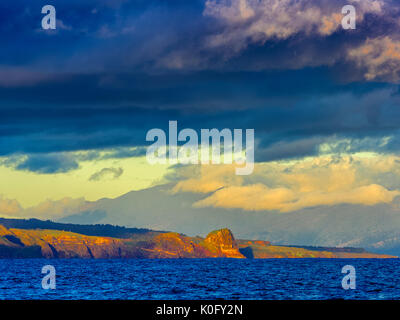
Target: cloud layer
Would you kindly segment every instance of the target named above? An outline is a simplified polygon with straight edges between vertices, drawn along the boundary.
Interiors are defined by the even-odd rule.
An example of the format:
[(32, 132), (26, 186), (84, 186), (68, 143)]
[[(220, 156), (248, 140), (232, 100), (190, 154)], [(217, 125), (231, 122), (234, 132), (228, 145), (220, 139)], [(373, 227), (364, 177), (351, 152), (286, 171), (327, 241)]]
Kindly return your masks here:
[[(37, 178), (74, 175), (84, 162), (87, 166), (99, 160), (144, 156), (147, 131), (154, 128), (167, 130), (168, 120), (177, 120), (179, 129), (192, 128), (198, 131), (203, 128), (255, 128), (257, 170), (252, 178), (237, 178), (229, 167), (207, 169), (202, 167), (187, 175), (184, 168), (170, 170), (176, 182), (175, 192), (212, 192), (196, 206), (207, 206), (285, 212), (311, 207), (345, 203), (363, 205), (392, 202), (400, 188), (390, 175), (397, 171), (397, 156), (400, 150), (399, 110), (400, 98), (399, 80), (400, 66), (400, 6), (398, 1), (382, 0), (346, 1), (357, 9), (357, 30), (343, 30), (341, 23), (343, 2), (338, 0), (268, 0), (120, 1), (66, 0), (57, 2), (58, 29), (54, 32), (40, 30), (41, 5), (15, 0), (11, 7), (7, 1), (0, 4), (0, 46), (0, 167)], [(129, 171), (115, 162), (88, 169), (85, 181), (119, 182), (127, 177)], [(21, 211), (17, 202), (3, 198), (0, 202), (4, 213), (12, 214)], [(360, 158), (359, 153), (374, 153), (374, 158)], [(391, 171), (377, 169), (387, 162)], [(51, 202), (43, 207), (57, 211)]]
[(311, 207), (330, 206), (341, 204), (352, 204), (370, 206), (382, 203), (391, 203), (400, 193), (400, 184), (394, 181), (400, 176), (400, 163), (398, 157), (365, 156), (352, 156), (339, 157), (324, 156), (289, 162), (275, 162), (256, 164), (255, 174), (250, 177), (232, 177), (232, 166), (202, 166), (201, 172), (192, 175), (188, 169), (182, 169), (181, 179), (174, 188), (174, 192), (188, 192), (209, 194), (203, 199), (197, 202), (194, 206), (201, 207), (235, 208), (243, 210), (289, 212)]
[(394, 106), (399, 103), (398, 77), (400, 69), (399, 48), (399, 2), (384, 0), (348, 1), (357, 9), (357, 30), (342, 30), (340, 22), (342, 2), (338, 0), (310, 1), (269, 0), (179, 1), (122, 1), (118, 2), (60, 1), (57, 6), (60, 28), (55, 32), (45, 32), (40, 29), (40, 6), (16, 0), (12, 7), (0, 3), (0, 30), (4, 35), (0, 63), (0, 155), (26, 154), (28, 158), (18, 168), (43, 173), (54, 173), (61, 167), (73, 170), (77, 164), (63, 156), (44, 154), (81, 150), (144, 146), (146, 132), (154, 127), (166, 128), (169, 120), (178, 120), (183, 126), (193, 128), (255, 128), (260, 144), (258, 160), (270, 160), (316, 154), (318, 146), (334, 134), (351, 139), (392, 137), (392, 150), (398, 145), (396, 119), (399, 115)]
[(359, 47), (352, 49), (348, 52), (349, 59), (355, 62), (357, 65), (366, 69), (365, 78), (368, 80), (374, 80), (378, 78), (390, 81), (398, 82), (400, 79), (400, 41), (393, 40), (388, 36), (371, 39), (367, 39), (364, 44)]
[[(311, 1), (303, 0), (297, 1), (283, 0), (207, 0), (203, 15), (212, 17), (221, 22), (223, 31), (217, 35), (210, 36), (208, 43), (211, 46), (227, 46), (243, 50), (253, 43), (261, 45), (270, 40), (284, 40), (297, 34), (303, 34), (307, 36), (328, 36), (342, 28), (341, 21), (344, 16), (342, 12), (343, 2), (334, 0)], [(357, 20), (361, 24), (367, 14), (383, 15), (384, 0), (368, 0), (360, 1), (354, 0), (347, 3), (356, 6)]]

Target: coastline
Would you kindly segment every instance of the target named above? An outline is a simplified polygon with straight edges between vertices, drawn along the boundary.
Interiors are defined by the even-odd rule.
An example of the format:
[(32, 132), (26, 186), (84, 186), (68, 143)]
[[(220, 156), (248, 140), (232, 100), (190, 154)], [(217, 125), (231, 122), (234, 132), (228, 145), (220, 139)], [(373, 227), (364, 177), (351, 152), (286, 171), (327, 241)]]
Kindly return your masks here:
[[(37, 228), (31, 229), (8, 228), (0, 224), (0, 258), (80, 258), (89, 259), (138, 258), (158, 259), (181, 258), (220, 258), (253, 259), (307, 258), (327, 258), (332, 259), (339, 258), (372, 258), (379, 259), (398, 258), (392, 255), (371, 253), (359, 248), (336, 248), (289, 246), (275, 245), (268, 241), (235, 239), (233, 233), (227, 228), (210, 232), (205, 238), (199, 237), (191, 237), (174, 232), (164, 232), (148, 230), (129, 233), (119, 237), (99, 236), (87, 235), (69, 231)], [(67, 223), (64, 229), (72, 228)]]

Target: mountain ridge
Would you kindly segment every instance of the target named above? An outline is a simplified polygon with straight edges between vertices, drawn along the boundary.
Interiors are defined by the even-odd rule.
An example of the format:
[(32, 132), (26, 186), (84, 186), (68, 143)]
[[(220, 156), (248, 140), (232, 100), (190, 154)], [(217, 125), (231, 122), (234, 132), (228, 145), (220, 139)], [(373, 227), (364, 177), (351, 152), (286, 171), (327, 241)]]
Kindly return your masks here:
[(287, 245), (337, 247), (345, 246), (356, 247), (362, 247), (370, 251), (394, 255), (400, 255), (400, 216), (398, 208), (400, 208), (400, 196), (395, 204), (380, 204), (372, 206), (356, 206), (349, 204), (308, 208), (293, 212), (281, 213), (266, 211), (247, 211), (239, 209), (229, 209), (209, 207), (197, 207), (193, 204), (209, 196), (204, 194), (185, 192), (173, 193), (174, 182), (126, 193), (116, 198), (92, 202), (89, 210), (57, 219), (59, 222), (74, 223), (107, 223), (144, 228), (149, 228), (153, 230), (177, 230), (191, 236), (200, 235), (205, 236), (210, 230), (228, 227), (240, 238), (265, 240), (272, 239), (277, 243)]
[[(38, 225), (56, 226), (60, 228), (62, 224), (49, 221), (32, 220), (18, 221), (2, 218), (0, 221), (6, 222), (7, 225), (24, 225), (25, 229), (8, 228), (0, 223), (0, 258), (86, 258), (90, 259), (97, 258), (147, 258), (151, 259), (176, 258), (259, 258), (263, 259), (272, 258), (394, 258), (394, 256), (370, 253), (360, 249), (348, 248), (344, 250), (330, 251), (320, 247), (315, 250), (308, 248), (272, 245), (269, 241), (236, 239), (230, 229), (224, 228), (210, 232), (205, 238), (199, 237), (189, 237), (181, 233), (127, 228), (108, 225), (98, 229), (97, 233), (108, 233), (112, 230), (130, 230), (130, 233), (122, 233), (123, 237), (117, 238), (100, 235), (95, 236), (76, 233), (71, 231), (37, 228)], [(93, 226), (87, 225), (76, 226), (65, 224), (64, 229), (80, 228), (80, 230), (93, 228)], [(29, 230), (29, 223), (33, 226)]]

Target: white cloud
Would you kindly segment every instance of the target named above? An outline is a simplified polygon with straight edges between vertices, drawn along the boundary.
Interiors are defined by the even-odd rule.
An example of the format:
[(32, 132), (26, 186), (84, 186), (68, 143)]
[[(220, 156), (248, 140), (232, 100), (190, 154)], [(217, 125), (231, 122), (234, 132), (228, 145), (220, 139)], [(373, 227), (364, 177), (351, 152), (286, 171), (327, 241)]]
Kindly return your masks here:
[(47, 200), (42, 202), (35, 206), (24, 209), (16, 199), (9, 199), (0, 195), (0, 217), (7, 218), (27, 218), (50, 219), (56, 220), (69, 215), (74, 214), (92, 209), (94, 204), (93, 202), (89, 202), (82, 198), (72, 199), (74, 198), (65, 198), (58, 200)]
[(5, 217), (8, 216), (15, 216), (19, 214), (21, 212), (22, 208), (17, 200), (13, 199), (8, 199), (1, 195), (0, 196), (0, 212), (1, 216)]

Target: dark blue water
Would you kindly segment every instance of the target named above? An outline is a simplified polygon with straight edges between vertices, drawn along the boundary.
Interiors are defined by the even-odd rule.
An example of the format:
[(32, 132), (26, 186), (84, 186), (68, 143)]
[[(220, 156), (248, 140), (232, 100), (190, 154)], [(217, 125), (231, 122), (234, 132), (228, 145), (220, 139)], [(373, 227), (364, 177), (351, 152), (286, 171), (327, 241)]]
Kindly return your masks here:
[[(400, 267), (400, 259), (283, 259), (261, 260), (211, 259), (151, 260), (142, 259), (122, 260), (58, 260), (32, 259), (27, 260), (0, 260), (0, 299), (400, 299), (400, 278), (398, 274)], [(56, 269), (56, 290), (42, 290), (42, 266), (52, 264)], [(356, 268), (356, 290), (344, 290), (341, 284), (344, 274), (341, 273), (342, 267), (349, 264)]]

